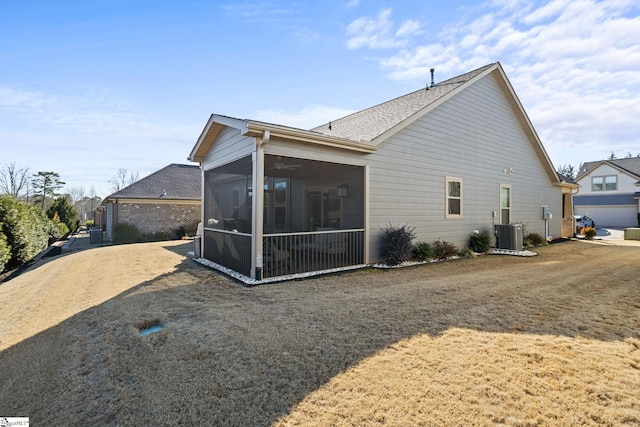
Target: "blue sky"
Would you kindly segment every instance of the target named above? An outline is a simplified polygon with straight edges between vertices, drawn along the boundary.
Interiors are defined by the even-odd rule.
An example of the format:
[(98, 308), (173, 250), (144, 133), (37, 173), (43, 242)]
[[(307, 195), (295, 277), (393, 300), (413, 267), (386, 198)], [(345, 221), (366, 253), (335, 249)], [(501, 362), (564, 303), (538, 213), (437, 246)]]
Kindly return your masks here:
[(429, 68), (436, 68), (436, 82), (500, 60), (555, 166), (602, 159), (614, 152), (618, 157), (640, 154), (640, 8), (636, 0), (587, 1), (583, 0), (450, 2), (352, 0), (315, 2), (169, 1), (0, 1), (0, 164), (12, 163), (36, 171), (56, 171), (67, 184), (65, 190), (82, 187), (88, 195), (93, 188), (100, 198), (112, 193), (110, 181), (120, 167), (144, 177), (170, 163), (184, 163), (211, 113), (308, 128), (423, 87), (430, 79)]

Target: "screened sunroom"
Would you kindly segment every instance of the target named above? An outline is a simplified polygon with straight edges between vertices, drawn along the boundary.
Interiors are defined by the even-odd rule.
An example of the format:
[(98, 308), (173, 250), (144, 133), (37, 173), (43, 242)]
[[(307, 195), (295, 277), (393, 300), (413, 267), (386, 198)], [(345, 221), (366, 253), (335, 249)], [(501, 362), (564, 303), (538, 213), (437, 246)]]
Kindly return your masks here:
[[(253, 154), (204, 172), (203, 217), (203, 258), (256, 280), (337, 269), (364, 264), (364, 167), (276, 155), (264, 154), (263, 168), (259, 168)], [(256, 169), (262, 169), (264, 173), (256, 177)]]

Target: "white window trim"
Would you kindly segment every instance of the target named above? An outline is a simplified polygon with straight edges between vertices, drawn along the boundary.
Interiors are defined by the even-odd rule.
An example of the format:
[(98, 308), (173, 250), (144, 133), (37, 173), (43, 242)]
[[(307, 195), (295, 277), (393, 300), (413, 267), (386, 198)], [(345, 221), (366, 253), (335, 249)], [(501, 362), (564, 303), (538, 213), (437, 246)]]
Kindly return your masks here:
[[(615, 191), (619, 190), (618, 189), (618, 175), (599, 175), (595, 176), (591, 176), (591, 191), (594, 192)], [(614, 176), (615, 180), (615, 188), (613, 189), (608, 189), (606, 188), (607, 184), (606, 179)], [(595, 189), (594, 186), (594, 182), (593, 182), (595, 178), (602, 178), (602, 189)]]
[[(512, 186), (509, 184), (500, 184), (499, 195), (499, 208), (498, 213), (499, 224), (503, 224), (502, 221), (502, 210), (504, 209), (508, 209), (509, 213), (509, 221), (507, 224), (511, 223), (512, 219), (512, 207), (513, 197)], [(502, 189), (504, 188), (508, 188), (509, 190), (509, 207), (507, 208), (503, 208), (502, 205)]]
[[(445, 219), (462, 219), (464, 212), (464, 205), (463, 201), (464, 199), (463, 182), (463, 178), (445, 176)], [(449, 196), (449, 182), (460, 182), (460, 198), (459, 196), (460, 204), (460, 214), (449, 214), (449, 198), (458, 199), (458, 198)]]

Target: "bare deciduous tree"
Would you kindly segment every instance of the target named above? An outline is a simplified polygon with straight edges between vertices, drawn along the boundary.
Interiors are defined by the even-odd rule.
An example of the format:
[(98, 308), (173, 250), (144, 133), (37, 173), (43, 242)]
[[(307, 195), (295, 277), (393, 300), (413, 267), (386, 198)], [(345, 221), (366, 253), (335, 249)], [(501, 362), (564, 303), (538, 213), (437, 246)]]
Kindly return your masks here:
[(71, 198), (72, 205), (82, 200), (85, 196), (85, 191), (84, 187), (80, 186), (76, 187), (72, 187), (69, 191), (69, 195)]
[(125, 168), (119, 168), (115, 176), (109, 181), (112, 185), (112, 191), (116, 192), (138, 181), (139, 177), (138, 172), (133, 173), (132, 171), (129, 175), (129, 171)]
[(29, 179), (28, 175), (29, 167), (17, 168), (14, 162), (10, 164), (5, 164), (0, 171), (0, 192), (18, 198), (24, 193), (28, 191)]

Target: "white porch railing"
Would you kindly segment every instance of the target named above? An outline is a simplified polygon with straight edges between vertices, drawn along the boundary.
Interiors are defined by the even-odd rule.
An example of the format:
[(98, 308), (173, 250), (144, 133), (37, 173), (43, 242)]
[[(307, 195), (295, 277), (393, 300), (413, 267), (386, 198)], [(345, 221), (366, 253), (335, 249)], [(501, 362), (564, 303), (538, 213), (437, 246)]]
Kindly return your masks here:
[(288, 275), (327, 270), (363, 264), (364, 260), (364, 229), (353, 229), (349, 230), (327, 230), (312, 232), (267, 234), (263, 236), (263, 265), (262, 274), (263, 278), (275, 277)]

